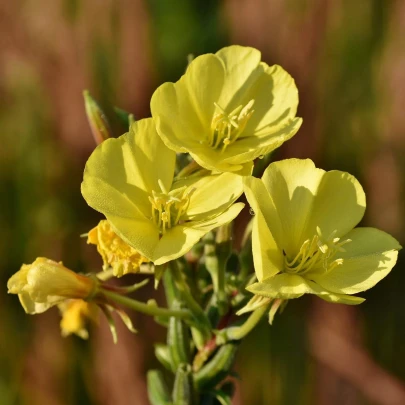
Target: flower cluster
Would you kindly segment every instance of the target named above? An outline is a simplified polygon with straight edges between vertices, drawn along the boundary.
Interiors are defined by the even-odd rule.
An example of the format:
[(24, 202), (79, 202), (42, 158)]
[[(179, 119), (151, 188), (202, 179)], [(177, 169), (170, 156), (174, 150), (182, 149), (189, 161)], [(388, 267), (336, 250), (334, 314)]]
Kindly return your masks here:
[[(112, 137), (108, 122), (90, 95), (85, 93), (87, 111), (93, 133), (99, 144), (86, 162), (81, 192), (88, 205), (102, 214), (105, 218), (88, 233), (88, 243), (96, 245), (103, 261), (102, 271), (97, 276), (80, 275), (51, 260), (40, 258), (30, 265), (25, 265), (8, 281), (9, 293), (18, 294), (26, 313), (39, 313), (57, 304), (63, 316), (61, 327), (64, 335), (74, 333), (86, 339), (85, 319), (97, 320), (100, 308), (112, 323), (111, 312), (116, 311), (132, 331), (129, 318), (117, 307), (117, 303), (157, 317), (169, 328), (168, 345), (157, 351), (157, 357), (176, 374), (176, 381), (186, 381), (193, 372), (194, 389), (211, 389), (201, 368), (219, 346), (223, 345), (208, 365), (212, 381), (218, 383), (224, 376), (223, 364), (231, 364), (235, 347), (229, 341), (241, 339), (267, 311), (271, 323), (276, 312), (291, 300), (310, 293), (332, 303), (359, 304), (365, 300), (355, 295), (372, 287), (389, 273), (395, 264), (400, 246), (393, 237), (377, 229), (357, 226), (363, 217), (366, 206), (365, 194), (359, 182), (350, 174), (339, 171), (325, 171), (316, 167), (311, 160), (289, 159), (270, 163), (260, 179), (252, 176), (255, 159), (265, 157), (296, 134), (302, 122), (297, 116), (298, 92), (292, 77), (279, 66), (269, 66), (261, 60), (260, 52), (250, 47), (229, 46), (213, 54), (199, 56), (190, 63), (184, 75), (175, 83), (165, 83), (156, 90), (151, 99), (152, 117), (134, 122), (132, 116), (128, 117), (129, 132), (117, 138)], [(125, 276), (130, 273), (154, 274), (157, 282), (163, 274), (169, 309), (159, 308), (154, 301), (142, 303), (123, 296), (139, 287), (118, 287), (107, 283), (108, 278)], [(240, 253), (232, 248), (232, 223), (246, 205), (239, 200), (244, 193), (254, 217), (247, 228)], [(245, 326), (228, 326), (229, 314), (252, 312)], [(246, 248), (251, 241), (254, 270), (246, 262)], [(185, 334), (194, 340), (194, 346), (181, 337), (185, 321), (187, 326)], [(190, 362), (191, 348), (198, 350), (191, 369)]]

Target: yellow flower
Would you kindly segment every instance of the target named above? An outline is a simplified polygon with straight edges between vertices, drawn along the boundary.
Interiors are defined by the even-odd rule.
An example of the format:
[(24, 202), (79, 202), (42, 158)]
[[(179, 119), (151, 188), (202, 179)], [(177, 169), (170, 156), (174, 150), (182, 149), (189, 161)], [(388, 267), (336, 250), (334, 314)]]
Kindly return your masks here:
[(73, 299), (71, 300), (66, 300), (59, 304), (58, 307), (61, 313), (62, 317), (60, 324), (62, 336), (64, 337), (75, 334), (83, 339), (88, 339), (88, 332), (86, 326), (89, 320), (98, 323), (99, 311), (98, 306), (94, 303), (88, 302), (78, 299)]
[(251, 173), (253, 160), (274, 150), (296, 133), (302, 123), (301, 119), (295, 117), (298, 104), (298, 92), (292, 77), (278, 65), (270, 66), (261, 61), (261, 53), (253, 48), (238, 46), (231, 46), (222, 49), (215, 54), (205, 54), (193, 60), (180, 80), (175, 83), (165, 83), (156, 90), (152, 97), (151, 104), (152, 115), (156, 122), (158, 133), (168, 147), (178, 152), (188, 152), (198, 164), (210, 170), (224, 172), (228, 171), (246, 175)]
[(129, 273), (137, 273), (141, 264), (149, 261), (141, 255), (141, 254), (126, 243), (113, 231), (108, 221), (102, 220), (99, 224), (88, 233), (88, 238), (87, 243), (96, 245), (98, 251), (102, 257), (104, 264), (103, 268), (106, 270), (111, 266), (113, 271), (114, 276), (119, 277)]
[(242, 179), (238, 175), (227, 173), (202, 177), (189, 177), (174, 182), (175, 161), (176, 153), (166, 147), (156, 132), (152, 118), (136, 122), (130, 127), (130, 132), (116, 139), (108, 139), (96, 148), (87, 162), (82, 185), (82, 193), (88, 204), (93, 208), (104, 214), (115, 233), (125, 242), (147, 259), (159, 265), (179, 257), (188, 252), (199, 239), (213, 229), (231, 221), (237, 216), (243, 207), (242, 203), (233, 204), (243, 191)]
[(49, 308), (69, 298), (87, 299), (95, 294), (97, 287), (97, 281), (91, 278), (77, 274), (63, 266), (62, 264), (45, 258), (38, 258), (31, 264), (22, 266), (20, 270), (10, 278), (7, 285), (9, 293), (18, 294), (21, 303), (25, 311), (30, 314), (34, 314), (44, 312)]
[[(348, 304), (359, 304), (365, 299), (351, 295), (371, 288), (391, 271), (397, 260), (398, 251), (401, 247), (393, 237), (377, 229), (364, 227), (355, 228), (362, 218), (366, 207), (365, 194), (359, 182), (348, 173), (337, 171), (326, 172), (315, 167), (311, 160), (290, 159), (270, 164), (261, 179), (250, 177), (244, 180), (245, 190), (248, 201), (255, 213), (252, 236), (254, 263), (258, 282), (249, 286), (248, 290), (257, 295), (273, 299), (286, 300), (299, 297), (307, 293), (314, 294), (327, 301)], [(255, 306), (258, 300), (249, 304)]]

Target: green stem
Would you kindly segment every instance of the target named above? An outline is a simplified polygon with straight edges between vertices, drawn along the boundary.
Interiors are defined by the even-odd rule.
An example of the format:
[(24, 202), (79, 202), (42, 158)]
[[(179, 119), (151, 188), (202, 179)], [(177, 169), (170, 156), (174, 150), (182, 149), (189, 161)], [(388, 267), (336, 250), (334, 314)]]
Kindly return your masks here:
[(181, 297), (187, 307), (192, 313), (197, 323), (196, 327), (198, 326), (199, 331), (201, 332), (203, 341), (206, 342), (210, 338), (211, 334), (211, 326), (209, 321), (204, 311), (198, 303), (193, 297), (180, 269), (176, 260), (175, 260), (170, 263), (170, 268), (175, 284), (181, 295)]
[(248, 333), (252, 331), (259, 322), (265, 313), (269, 310), (270, 303), (260, 307), (253, 311), (244, 323), (240, 326), (232, 327), (227, 328), (220, 331), (217, 337), (219, 341), (223, 341), (238, 340), (243, 339)]
[(190, 311), (186, 310), (174, 310), (163, 308), (158, 307), (153, 305), (146, 304), (122, 295), (109, 291), (103, 290), (103, 294), (107, 297), (114, 301), (115, 303), (120, 304), (134, 310), (148, 315), (155, 316), (164, 316), (169, 317), (173, 316), (182, 319), (187, 320), (191, 320), (192, 318)]

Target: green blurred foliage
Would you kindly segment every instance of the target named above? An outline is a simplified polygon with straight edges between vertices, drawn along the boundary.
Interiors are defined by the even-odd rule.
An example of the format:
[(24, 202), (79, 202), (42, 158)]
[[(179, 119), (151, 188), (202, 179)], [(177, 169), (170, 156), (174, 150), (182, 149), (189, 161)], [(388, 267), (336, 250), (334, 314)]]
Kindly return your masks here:
[[(9, 51), (0, 52), (0, 64), (3, 73), (0, 83), (0, 125), (2, 136), (0, 156), (0, 280), (3, 287), (0, 299), (0, 405), (71, 404), (101, 404), (95, 384), (95, 356), (104, 356), (91, 350), (92, 342), (81, 342), (74, 338), (59, 342), (53, 350), (63, 353), (62, 365), (46, 363), (35, 343), (58, 338), (57, 316), (44, 314), (39, 321), (24, 314), (16, 298), (5, 294), (6, 280), (24, 263), (30, 263), (38, 256), (47, 256), (81, 272), (99, 265), (99, 261), (79, 236), (92, 227), (100, 216), (89, 209), (81, 198), (80, 185), (85, 160), (91, 151), (91, 134), (82, 116), (70, 116), (83, 124), (75, 142), (70, 143), (63, 134), (63, 124), (53, 88), (55, 76), (46, 76), (36, 58), (51, 59), (56, 56), (48, 49), (31, 58), (37, 52), (34, 39), (26, 57), (23, 50), (17, 58)], [(304, 121), (317, 118), (318, 124), (319, 162), (323, 168), (346, 170), (356, 175), (371, 192), (374, 185), (369, 169), (381, 150), (388, 151), (394, 162), (395, 175), (389, 167), (384, 176), (398, 176), (400, 184), (398, 226), (392, 233), (404, 242), (403, 230), (405, 175), (403, 159), (404, 144), (397, 145), (382, 135), (381, 130), (387, 122), (380, 118), (386, 106), (376, 83), (380, 81), (384, 52), (393, 40), (390, 28), (395, 12), (394, 3), (369, 0), (360, 2), (342, 1), (329, 12), (317, 60), (307, 60), (311, 77), (312, 101), (316, 106), (317, 117), (304, 117)], [(310, 354), (307, 326), (312, 300), (304, 299), (290, 304), (270, 328), (265, 322), (243, 343), (236, 368), (243, 380), (241, 403), (251, 405), (288, 404), (312, 404), (317, 387), (316, 362)], [(188, 55), (215, 51), (235, 38), (245, 38), (237, 33), (264, 30), (256, 36), (246, 36), (243, 44), (262, 46), (268, 42), (258, 40), (269, 34), (262, 25), (245, 27), (232, 22), (228, 2), (190, 0), (172, 1), (149, 0), (143, 2), (148, 28), (138, 35), (147, 35), (146, 45), (138, 51), (140, 56), (146, 53), (151, 57), (150, 81), (154, 87), (166, 80), (175, 81), (185, 69)], [(44, 15), (51, 20), (56, 6), (64, 20), (62, 41), (73, 38), (75, 52), (84, 47), (84, 66), (82, 85), (91, 89), (111, 118), (113, 105), (128, 107), (120, 101), (125, 89), (120, 88), (120, 75), (126, 60), (122, 54), (130, 50), (120, 45), (126, 2), (107, 2), (102, 19), (96, 3), (82, 0), (65, 0), (52, 3), (42, 0), (34, 7), (33, 26)], [(405, 380), (405, 310), (402, 297), (405, 284), (404, 260), (401, 256), (397, 266), (389, 277), (364, 295), (368, 300), (356, 311), (364, 341), (371, 358), (395, 376)], [(286, 17), (302, 22), (317, 5), (310, 1), (291, 2), (286, 9)], [(28, 383), (34, 370), (54, 375), (35, 388)], [(363, 224), (389, 228), (368, 214)], [(144, 337), (148, 363), (152, 353), (149, 331)], [(270, 46), (262, 52), (272, 61), (277, 54)], [(137, 13), (132, 9), (133, 25), (145, 23)], [(263, 6), (264, 2), (254, 1), (250, 9), (244, 8), (241, 13)], [(150, 94), (142, 94), (142, 102), (147, 111)], [(22, 2), (20, 10), (23, 16), (32, 9)], [(117, 135), (125, 130), (117, 122), (113, 124)], [(292, 52), (287, 42), (281, 45), (287, 55)], [(132, 85), (136, 88), (141, 77), (134, 75)], [(258, 14), (272, 13), (272, 8), (263, 8)], [(373, 203), (373, 195), (385, 191), (381, 187), (368, 199)], [(22, 28), (24, 20), (17, 20), (13, 24)], [(370, 404), (360, 396), (357, 404)], [(78, 101), (66, 98), (65, 106)], [(93, 7), (97, 16), (93, 17), (88, 7)], [(151, 364), (140, 364), (144, 372)], [(128, 403), (138, 404), (137, 399), (128, 399)], [(299, 66), (291, 74), (299, 76)], [(278, 21), (281, 34), (284, 22)], [(142, 107), (132, 104), (132, 111)], [(57, 384), (56, 390), (46, 384)]]

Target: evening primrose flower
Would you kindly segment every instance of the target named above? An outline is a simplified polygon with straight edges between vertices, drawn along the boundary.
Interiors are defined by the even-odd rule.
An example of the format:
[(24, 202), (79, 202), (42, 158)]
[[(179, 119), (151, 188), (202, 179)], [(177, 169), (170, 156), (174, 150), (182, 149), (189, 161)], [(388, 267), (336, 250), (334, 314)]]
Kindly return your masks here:
[(87, 243), (96, 245), (99, 252), (103, 260), (103, 269), (107, 271), (111, 266), (114, 276), (119, 277), (129, 273), (139, 273), (140, 265), (149, 261), (141, 255), (141, 254), (126, 243), (114, 232), (108, 221), (103, 220), (88, 233), (88, 238)]
[(88, 339), (89, 334), (87, 328), (88, 320), (97, 323), (98, 321), (100, 311), (98, 306), (94, 303), (78, 299), (72, 299), (70, 300), (66, 300), (59, 304), (58, 305), (62, 318), (60, 324), (62, 337), (65, 337), (74, 334), (84, 339)]
[(151, 110), (157, 126), (157, 131), (167, 146), (177, 152), (188, 152), (198, 164), (212, 171), (231, 172), (247, 175), (251, 173), (254, 159), (273, 151), (297, 132), (303, 120), (295, 117), (298, 104), (298, 92), (292, 77), (278, 65), (270, 66), (261, 61), (261, 53), (252, 47), (231, 46), (222, 49), (215, 54), (206, 54), (198, 57), (192, 61), (179, 81), (175, 83), (164, 83), (153, 94), (151, 102)]
[(237, 216), (243, 207), (242, 203), (233, 204), (243, 191), (243, 187), (241, 177), (231, 173), (201, 177), (194, 176), (174, 181), (176, 153), (165, 146), (156, 131), (152, 118), (138, 121), (131, 126), (129, 133), (115, 139), (108, 139), (96, 148), (87, 162), (82, 185), (82, 194), (90, 206), (105, 215), (115, 233), (125, 242), (147, 259), (159, 265), (182, 256), (203, 236), (213, 229), (231, 221)]
[(62, 264), (46, 258), (37, 258), (33, 263), (28, 265), (24, 264), (19, 271), (10, 278), (7, 285), (9, 293), (18, 294), (21, 303), (25, 311), (30, 314), (36, 314), (44, 312), (51, 307), (60, 303), (68, 299), (89, 299), (97, 292), (97, 280), (77, 274), (63, 266)]
[(255, 270), (258, 281), (246, 288), (263, 299), (254, 299), (249, 305), (251, 310), (263, 303), (269, 303), (266, 299), (277, 300), (279, 306), (281, 301), (300, 297), (305, 293), (314, 294), (327, 301), (348, 304), (360, 304), (365, 299), (351, 295), (369, 289), (386, 276), (396, 263), (398, 251), (401, 247), (395, 239), (386, 233), (374, 228), (364, 227), (355, 228), (362, 218), (366, 207), (365, 194), (359, 182), (350, 174), (339, 171), (326, 172), (315, 167), (311, 160), (290, 159), (270, 164), (261, 179), (247, 177), (244, 181), (244, 189), (249, 203), (255, 214), (253, 225), (252, 240)]

